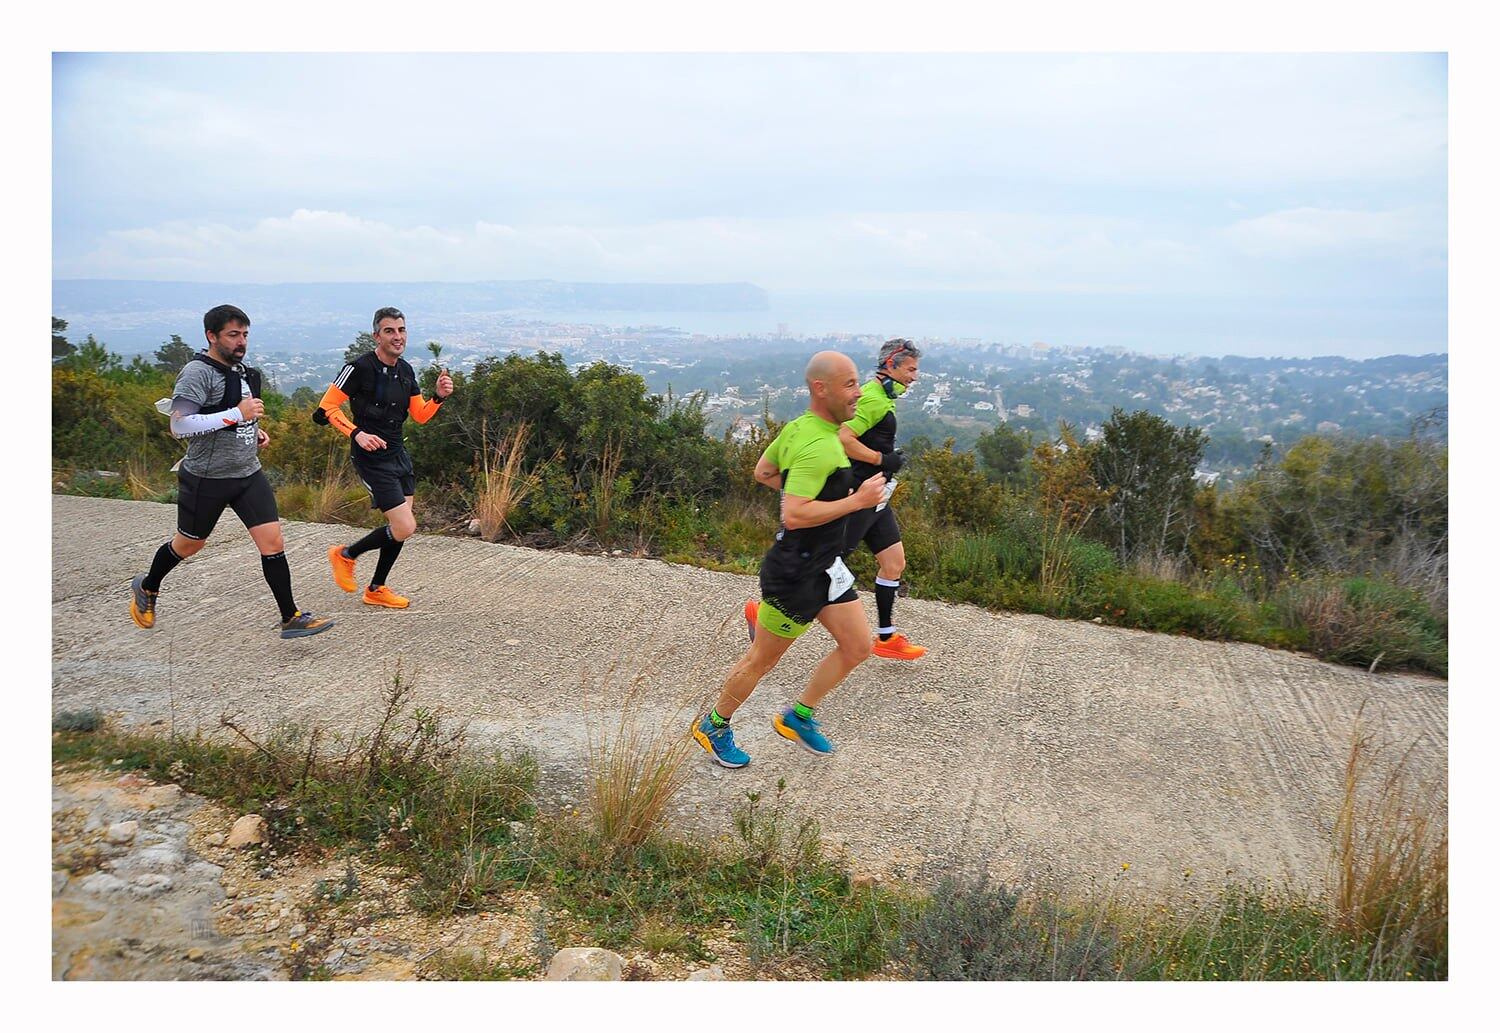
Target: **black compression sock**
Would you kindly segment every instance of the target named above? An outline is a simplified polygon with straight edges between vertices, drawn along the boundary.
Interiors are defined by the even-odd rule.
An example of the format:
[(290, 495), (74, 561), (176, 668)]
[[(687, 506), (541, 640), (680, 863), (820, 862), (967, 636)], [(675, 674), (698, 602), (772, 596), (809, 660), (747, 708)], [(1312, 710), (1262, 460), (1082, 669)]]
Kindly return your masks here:
[(263, 574), (275, 598), (281, 614), (283, 624), (296, 615), (297, 610), (292, 593), (290, 567), (283, 551), (273, 555), (261, 555)]
[(389, 529), (389, 525), (383, 525), (344, 549), (345, 554), (350, 558), (354, 558), (365, 552), (382, 547), (391, 540)]
[[(875, 591), (879, 629), (893, 629), (893, 607), (899, 591), (899, 581), (891, 582), (877, 577)], [(886, 630), (879, 633), (882, 641), (889, 639), (893, 632)]]
[(160, 590), (161, 580), (183, 559), (172, 550), (170, 541), (163, 544), (158, 550), (154, 557), (149, 571), (144, 578), (142, 584), (147, 591), (156, 592)]
[(404, 542), (392, 539), (381, 546), (376, 569), (370, 587), (377, 588), (385, 584), (391, 569), (400, 553)]

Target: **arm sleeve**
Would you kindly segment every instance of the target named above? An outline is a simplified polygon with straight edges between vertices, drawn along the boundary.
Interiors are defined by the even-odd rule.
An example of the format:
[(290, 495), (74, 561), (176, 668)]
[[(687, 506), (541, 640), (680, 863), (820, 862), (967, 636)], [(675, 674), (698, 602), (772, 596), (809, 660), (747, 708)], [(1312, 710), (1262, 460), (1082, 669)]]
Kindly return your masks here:
[(435, 398), (428, 400), (424, 400), (418, 390), (410, 396), (408, 410), (411, 417), (419, 424), (424, 424), (436, 414), (441, 405), (441, 400)]
[(223, 412), (207, 414), (200, 413), (200, 403), (180, 396), (173, 399), (171, 415), (171, 431), (176, 438), (183, 438), (199, 436), (233, 426), (240, 422), (241, 415), (237, 407)]
[[(355, 425), (344, 413), (341, 406), (350, 399), (336, 382), (328, 387), (319, 403), (331, 426), (346, 436), (352, 436), (356, 429)], [(339, 379), (343, 380), (345, 375), (341, 374)], [(346, 365), (345, 372), (351, 368)]]

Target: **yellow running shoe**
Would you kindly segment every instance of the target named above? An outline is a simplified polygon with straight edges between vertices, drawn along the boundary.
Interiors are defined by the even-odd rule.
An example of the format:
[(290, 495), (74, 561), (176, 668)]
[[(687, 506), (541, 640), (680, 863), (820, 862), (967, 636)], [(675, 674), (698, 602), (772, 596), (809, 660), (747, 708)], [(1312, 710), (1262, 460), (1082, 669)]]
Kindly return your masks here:
[(874, 655), (884, 658), (898, 660), (915, 660), (924, 656), (929, 651), (924, 647), (918, 646), (912, 643), (904, 634), (896, 633), (886, 640), (882, 641), (877, 634), (874, 641), (872, 650)]
[(382, 585), (377, 588), (371, 589), (367, 588), (363, 594), (363, 602), (367, 604), (395, 608), (407, 608), (409, 604), (409, 599), (396, 594), (386, 586)]
[(355, 560), (343, 555), (343, 546), (335, 545), (329, 549), (328, 555), (334, 581), (339, 588), (346, 592), (355, 592), (357, 587), (355, 577)]

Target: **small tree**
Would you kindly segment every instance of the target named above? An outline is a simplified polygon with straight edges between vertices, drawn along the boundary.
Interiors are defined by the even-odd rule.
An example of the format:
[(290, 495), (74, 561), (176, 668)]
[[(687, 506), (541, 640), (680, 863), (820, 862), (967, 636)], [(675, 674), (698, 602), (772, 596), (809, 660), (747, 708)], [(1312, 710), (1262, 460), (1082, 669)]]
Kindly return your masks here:
[(172, 334), (169, 340), (156, 350), (154, 368), (160, 371), (175, 374), (179, 371), (192, 359), (194, 352), (192, 346), (188, 344), (177, 334)]
[(64, 333), (68, 326), (68, 322), (54, 316), (51, 320), (52, 326), (52, 357), (53, 361), (67, 358), (76, 352), (76, 347), (68, 341)]
[(1103, 513), (1105, 530), (1121, 561), (1143, 554), (1162, 557), (1185, 552), (1194, 522), (1195, 472), (1207, 443), (1207, 437), (1198, 427), (1174, 427), (1163, 418), (1142, 410), (1127, 415), (1117, 407), (1103, 428), (1103, 437), (1093, 452), (1095, 476), (1100, 488), (1113, 489), (1111, 498)]
[(1031, 433), (1024, 431), (1019, 431), (1002, 424), (980, 435), (974, 447), (981, 467), (992, 480), (1007, 484), (1013, 484), (1022, 480), (1027, 457), (1033, 448)]
[(361, 332), (347, 348), (344, 354), (344, 363), (351, 363), (364, 354), (374, 351), (377, 343), (373, 335), (368, 332)]

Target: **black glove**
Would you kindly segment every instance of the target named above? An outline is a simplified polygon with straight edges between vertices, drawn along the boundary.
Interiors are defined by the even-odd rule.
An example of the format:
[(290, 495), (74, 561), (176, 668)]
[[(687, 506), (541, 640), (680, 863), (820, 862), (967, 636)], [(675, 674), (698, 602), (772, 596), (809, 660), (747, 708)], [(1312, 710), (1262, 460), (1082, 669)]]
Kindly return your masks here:
[(902, 469), (907, 461), (903, 452), (899, 449), (881, 455), (880, 468), (883, 474), (888, 478), (892, 477)]

